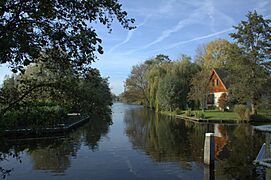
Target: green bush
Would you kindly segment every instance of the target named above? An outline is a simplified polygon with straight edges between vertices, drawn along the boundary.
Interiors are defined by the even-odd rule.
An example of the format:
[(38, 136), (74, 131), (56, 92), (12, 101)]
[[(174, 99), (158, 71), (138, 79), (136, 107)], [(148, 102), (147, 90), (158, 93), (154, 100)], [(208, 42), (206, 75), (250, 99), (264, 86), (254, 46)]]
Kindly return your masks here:
[(18, 109), (10, 111), (7, 112), (4, 116), (2, 120), (2, 121), (6, 128), (31, 128), (50, 127), (54, 127), (56, 124), (63, 123), (64, 119), (65, 117), (66, 119), (66, 112), (59, 106), (41, 106), (33, 107), (29, 106), (31, 107), (22, 107)]
[(195, 117), (200, 119), (204, 119), (205, 117), (205, 115), (203, 111), (195, 111)]
[(248, 107), (245, 112), (245, 119), (246, 121), (250, 121), (251, 119), (251, 111)]
[(250, 121), (250, 109), (248, 108), (244, 105), (235, 105), (234, 107), (234, 111), (237, 115), (238, 120), (245, 121)]
[(177, 115), (181, 115), (183, 113), (181, 109), (180, 108), (176, 108), (175, 112)]
[(187, 117), (191, 117), (193, 114), (191, 108), (187, 108), (189, 109), (185, 112), (185, 114)]

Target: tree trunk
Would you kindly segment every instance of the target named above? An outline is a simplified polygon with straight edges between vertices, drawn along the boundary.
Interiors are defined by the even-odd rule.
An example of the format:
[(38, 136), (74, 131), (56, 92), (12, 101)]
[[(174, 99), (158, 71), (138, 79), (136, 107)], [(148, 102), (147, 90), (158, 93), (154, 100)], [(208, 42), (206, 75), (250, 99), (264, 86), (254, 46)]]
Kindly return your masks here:
[(201, 108), (203, 112), (205, 108), (205, 101), (203, 97), (201, 104)]

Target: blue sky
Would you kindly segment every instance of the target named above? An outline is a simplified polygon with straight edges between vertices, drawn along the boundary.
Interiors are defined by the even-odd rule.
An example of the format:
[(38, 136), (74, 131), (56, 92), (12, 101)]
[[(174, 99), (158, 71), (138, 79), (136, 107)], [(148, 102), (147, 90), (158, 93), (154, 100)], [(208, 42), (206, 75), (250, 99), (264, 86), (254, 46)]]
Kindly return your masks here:
[[(138, 27), (130, 31), (123, 29), (116, 21), (112, 26), (113, 31), (109, 34), (107, 29), (100, 25), (93, 25), (97, 28), (97, 32), (103, 41), (102, 45), (105, 52), (103, 55), (98, 55), (99, 60), (93, 63), (93, 67), (98, 68), (104, 77), (109, 77), (110, 86), (113, 92), (119, 95), (123, 90), (123, 83), (128, 76), (132, 66), (141, 63), (147, 59), (151, 58), (158, 54), (165, 54), (174, 60), (178, 59), (182, 54), (184, 54), (194, 57), (197, 47), (218, 38), (224, 38), (230, 40), (228, 34), (234, 31), (232, 26), (238, 24), (241, 20), (245, 20), (245, 15), (250, 11), (257, 10), (258, 13), (269, 18), (271, 17), (271, 0), (119, 0), (123, 5), (123, 9), (127, 11), (129, 16), (136, 19), (135, 25)], [(0, 67), (0, 80), (1, 82), (6, 74), (10, 74), (10, 71), (4, 66)]]

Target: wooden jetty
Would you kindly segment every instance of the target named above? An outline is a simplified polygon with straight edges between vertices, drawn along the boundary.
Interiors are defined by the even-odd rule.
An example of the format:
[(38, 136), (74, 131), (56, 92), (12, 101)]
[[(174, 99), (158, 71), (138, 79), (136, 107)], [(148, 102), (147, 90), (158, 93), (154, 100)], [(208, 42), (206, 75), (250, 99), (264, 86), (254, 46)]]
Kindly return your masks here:
[(86, 117), (83, 117), (77, 121), (73, 123), (69, 124), (58, 124), (54, 127), (37, 128), (28, 128), (14, 129), (10, 130), (8, 129), (3, 131), (3, 136), (7, 138), (22, 138), (35, 137), (54, 136), (62, 135), (68, 132), (73, 129), (78, 127), (90, 120), (89, 116), (84, 116)]

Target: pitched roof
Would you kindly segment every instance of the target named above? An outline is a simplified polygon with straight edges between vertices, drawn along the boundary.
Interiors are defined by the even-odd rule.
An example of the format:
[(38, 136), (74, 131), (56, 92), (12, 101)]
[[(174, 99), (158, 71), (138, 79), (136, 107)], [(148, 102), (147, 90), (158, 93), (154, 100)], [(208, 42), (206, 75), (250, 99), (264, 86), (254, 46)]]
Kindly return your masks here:
[(228, 72), (224, 69), (213, 68), (213, 72), (214, 70), (215, 72), (219, 77), (223, 83), (226, 87), (228, 89), (230, 85), (229, 81), (227, 77), (228, 77)]

